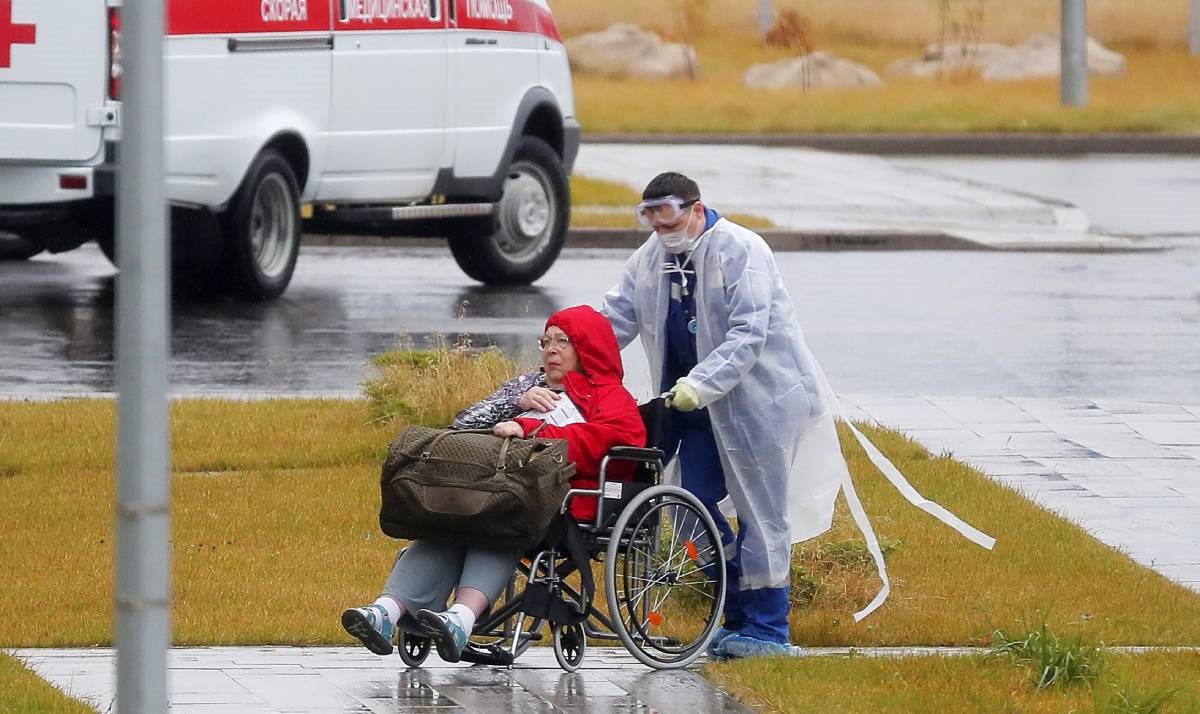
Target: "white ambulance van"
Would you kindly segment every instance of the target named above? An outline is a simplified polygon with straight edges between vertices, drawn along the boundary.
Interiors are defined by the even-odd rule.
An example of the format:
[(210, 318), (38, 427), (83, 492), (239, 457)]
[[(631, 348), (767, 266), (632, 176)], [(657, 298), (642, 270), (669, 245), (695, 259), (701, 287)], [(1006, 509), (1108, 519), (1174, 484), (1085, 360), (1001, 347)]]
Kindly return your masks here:
[[(400, 221), (403, 234), (446, 236), (455, 260), (470, 277), (488, 284), (526, 284), (549, 269), (563, 245), (570, 210), (568, 176), (578, 149), (579, 132), (565, 47), (546, 0), (165, 0), (166, 150), (175, 275), (211, 283), (247, 299), (271, 299), (283, 293), (293, 273), (304, 219), (312, 212), (341, 221)], [(114, 164), (122, 127), (120, 0), (0, 0), (0, 231), (19, 236), (28, 252), (61, 252), (95, 239), (112, 260)]]

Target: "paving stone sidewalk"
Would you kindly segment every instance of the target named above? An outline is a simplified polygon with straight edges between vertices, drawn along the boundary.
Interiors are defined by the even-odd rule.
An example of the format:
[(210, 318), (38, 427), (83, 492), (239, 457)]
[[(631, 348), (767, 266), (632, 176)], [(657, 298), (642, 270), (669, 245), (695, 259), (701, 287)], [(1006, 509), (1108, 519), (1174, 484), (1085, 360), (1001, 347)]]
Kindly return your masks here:
[(1021, 397), (891, 397), (840, 395), (852, 418), (868, 418), (901, 430), (935, 453), (949, 452), (1087, 529), (1094, 537), (1127, 553), (1132, 559), (1200, 592), (1200, 405), (1180, 405), (1111, 400), (1061, 399)]
[[(574, 674), (561, 671), (549, 647), (531, 648), (510, 668), (443, 663), (433, 653), (421, 669), (407, 669), (398, 656), (378, 657), (359, 647), (215, 647), (172, 649), (168, 663), (168, 686), (172, 712), (179, 714), (273, 714), (291, 712), (310, 714), (487, 714), (551, 712), (698, 714), (735, 714), (749, 711), (728, 695), (712, 687), (698, 674), (689, 670), (653, 671), (637, 662), (622, 648), (590, 648), (582, 669)], [(105, 713), (112, 710), (115, 689), (114, 650), (106, 649), (28, 649), (11, 651), (47, 681)]]

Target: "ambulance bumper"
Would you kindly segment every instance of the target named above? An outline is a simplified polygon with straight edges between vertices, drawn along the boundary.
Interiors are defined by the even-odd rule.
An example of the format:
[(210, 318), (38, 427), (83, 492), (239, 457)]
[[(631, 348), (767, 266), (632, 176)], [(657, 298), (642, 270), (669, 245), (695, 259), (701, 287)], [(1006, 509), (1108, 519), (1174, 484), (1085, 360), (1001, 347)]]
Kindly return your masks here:
[(53, 205), (95, 198), (107, 198), (113, 196), (115, 183), (115, 166), (107, 162), (93, 166), (6, 166), (0, 163), (0, 211), (6, 212), (10, 208), (17, 206), (23, 207), (21, 212), (39, 205)]
[(577, 156), (581, 138), (581, 125), (574, 118), (564, 120), (563, 164), (567, 174), (570, 175)]

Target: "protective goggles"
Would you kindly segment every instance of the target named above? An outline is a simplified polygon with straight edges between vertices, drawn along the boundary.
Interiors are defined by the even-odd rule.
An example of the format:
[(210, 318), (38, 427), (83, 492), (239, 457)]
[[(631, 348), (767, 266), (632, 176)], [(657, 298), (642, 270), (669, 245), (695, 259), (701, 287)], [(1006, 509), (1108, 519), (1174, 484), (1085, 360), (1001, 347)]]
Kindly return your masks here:
[(686, 200), (677, 196), (668, 196), (663, 198), (646, 200), (636, 206), (635, 213), (639, 224), (644, 227), (651, 227), (671, 224), (679, 220), (692, 205), (696, 203), (698, 199)]

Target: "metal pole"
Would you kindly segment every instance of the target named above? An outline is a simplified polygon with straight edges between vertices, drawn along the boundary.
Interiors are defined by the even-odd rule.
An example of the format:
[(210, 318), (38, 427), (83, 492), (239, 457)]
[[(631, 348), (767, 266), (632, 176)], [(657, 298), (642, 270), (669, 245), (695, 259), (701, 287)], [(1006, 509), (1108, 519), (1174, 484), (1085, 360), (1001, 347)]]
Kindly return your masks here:
[(1189, 44), (1192, 55), (1200, 55), (1200, 0), (1191, 0), (1190, 6), (1189, 25)]
[(1088, 102), (1087, 35), (1086, 22), (1086, 0), (1061, 0), (1061, 102), (1067, 106), (1086, 106)]
[(164, 182), (162, 37), (164, 25), (164, 0), (125, 0), (121, 11), (123, 63), (123, 121), (117, 190), (117, 254), (120, 271), (117, 280), (118, 477), (116, 519), (116, 588), (117, 706), (119, 713), (167, 711), (166, 664), (170, 638), (169, 606), (169, 428), (168, 390), (169, 321), (168, 232)]
[(774, 24), (774, 17), (773, 4), (772, 0), (759, 0), (757, 15), (760, 31), (760, 37), (765, 37)]

